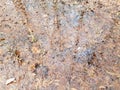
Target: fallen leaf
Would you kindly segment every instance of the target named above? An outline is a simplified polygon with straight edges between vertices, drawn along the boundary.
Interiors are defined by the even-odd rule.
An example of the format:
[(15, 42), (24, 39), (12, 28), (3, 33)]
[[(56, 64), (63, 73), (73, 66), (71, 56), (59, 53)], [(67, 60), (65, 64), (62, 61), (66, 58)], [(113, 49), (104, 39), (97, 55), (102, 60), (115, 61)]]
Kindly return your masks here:
[(40, 49), (36, 47), (32, 47), (31, 51), (36, 54), (40, 53)]
[(0, 38), (0, 42), (5, 40), (5, 38)]
[(15, 78), (11, 78), (7, 80), (5, 84), (7, 85), (14, 82), (15, 80)]
[(20, 51), (19, 50), (15, 50), (15, 55), (18, 57), (20, 57)]
[(100, 89), (105, 89), (107, 87), (103, 86), (99, 86)]

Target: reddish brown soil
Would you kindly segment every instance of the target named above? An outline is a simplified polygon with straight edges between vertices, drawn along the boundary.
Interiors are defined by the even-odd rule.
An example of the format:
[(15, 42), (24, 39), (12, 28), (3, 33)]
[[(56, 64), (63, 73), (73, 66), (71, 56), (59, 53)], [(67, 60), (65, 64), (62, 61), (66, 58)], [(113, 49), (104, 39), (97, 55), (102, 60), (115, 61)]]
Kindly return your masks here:
[[(0, 90), (120, 90), (120, 0), (1, 0), (0, 3)], [(14, 80), (7, 84), (7, 83), (12, 77)]]

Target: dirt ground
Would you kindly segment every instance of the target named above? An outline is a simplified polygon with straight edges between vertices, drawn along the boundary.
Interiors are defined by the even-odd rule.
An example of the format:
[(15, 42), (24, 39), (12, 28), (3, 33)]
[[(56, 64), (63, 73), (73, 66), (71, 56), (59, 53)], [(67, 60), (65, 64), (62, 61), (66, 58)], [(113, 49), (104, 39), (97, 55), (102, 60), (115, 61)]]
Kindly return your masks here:
[(0, 0), (0, 90), (120, 90), (120, 0)]

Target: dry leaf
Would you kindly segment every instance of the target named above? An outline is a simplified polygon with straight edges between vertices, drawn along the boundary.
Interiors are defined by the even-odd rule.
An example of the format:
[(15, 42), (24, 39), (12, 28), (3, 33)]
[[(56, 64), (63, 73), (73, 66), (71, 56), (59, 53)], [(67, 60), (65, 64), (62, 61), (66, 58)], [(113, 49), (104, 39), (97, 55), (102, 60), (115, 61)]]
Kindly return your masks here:
[(15, 78), (11, 78), (7, 80), (5, 84), (7, 85), (15, 81)]
[(105, 89), (107, 87), (103, 86), (99, 86), (100, 89)]
[(5, 38), (0, 38), (0, 42), (5, 40)]
[(20, 57), (20, 51), (19, 50), (15, 50), (15, 55), (18, 57)]
[(36, 47), (32, 47), (31, 51), (36, 54), (40, 53), (40, 49), (39, 49)]

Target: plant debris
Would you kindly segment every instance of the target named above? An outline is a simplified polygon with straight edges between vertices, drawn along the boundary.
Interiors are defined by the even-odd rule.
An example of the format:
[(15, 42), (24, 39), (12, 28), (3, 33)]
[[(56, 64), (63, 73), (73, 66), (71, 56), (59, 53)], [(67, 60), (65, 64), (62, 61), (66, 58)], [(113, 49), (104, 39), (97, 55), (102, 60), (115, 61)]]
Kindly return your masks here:
[(11, 78), (7, 80), (5, 84), (8, 85), (14, 82), (15, 82), (15, 78)]

